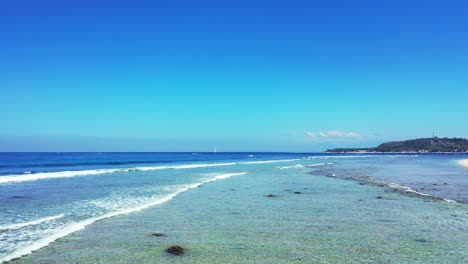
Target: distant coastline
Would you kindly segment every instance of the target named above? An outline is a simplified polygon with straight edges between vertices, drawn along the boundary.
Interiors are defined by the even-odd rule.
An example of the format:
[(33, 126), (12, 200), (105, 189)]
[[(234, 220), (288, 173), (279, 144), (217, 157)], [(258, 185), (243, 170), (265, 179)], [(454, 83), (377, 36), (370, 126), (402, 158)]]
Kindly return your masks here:
[(329, 153), (448, 153), (468, 153), (468, 140), (464, 138), (442, 138), (434, 137), (432, 138), (423, 138), (400, 141), (386, 142), (376, 147), (366, 148), (338, 148), (325, 150)]

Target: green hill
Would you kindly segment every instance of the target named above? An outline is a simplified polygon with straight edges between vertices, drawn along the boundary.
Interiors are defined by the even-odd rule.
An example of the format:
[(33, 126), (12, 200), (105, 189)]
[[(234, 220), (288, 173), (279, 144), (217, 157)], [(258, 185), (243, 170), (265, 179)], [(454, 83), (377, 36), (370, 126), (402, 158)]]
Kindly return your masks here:
[(397, 141), (384, 143), (376, 147), (372, 148), (344, 148), (328, 149), (327, 152), (468, 152), (468, 140), (463, 138), (439, 138), (436, 137), (432, 138), (424, 138), (401, 141)]

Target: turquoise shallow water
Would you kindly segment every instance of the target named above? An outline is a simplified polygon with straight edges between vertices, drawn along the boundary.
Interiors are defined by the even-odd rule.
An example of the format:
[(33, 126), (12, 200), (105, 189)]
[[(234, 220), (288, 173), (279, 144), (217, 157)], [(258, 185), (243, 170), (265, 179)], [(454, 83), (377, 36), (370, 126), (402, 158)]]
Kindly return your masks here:
[[(186, 172), (191, 174), (223, 175), (242, 172), (246, 173), (210, 182), (183, 192), (163, 204), (130, 214), (122, 215), (96, 222), (84, 229), (64, 237), (46, 247), (11, 263), (468, 263), (468, 208), (466, 204), (454, 203), (403, 195), (388, 189), (333, 177), (325, 177), (322, 170), (344, 169), (347, 165), (356, 172), (360, 160), (327, 159), (334, 165), (310, 168), (295, 165), (317, 164), (324, 160), (311, 160), (264, 164), (247, 164), (206, 170)], [(173, 256), (163, 251), (172, 244), (182, 245), (188, 251), (182, 256)], [(366, 173), (373, 166), (388, 164), (388, 160), (369, 162), (365, 168)], [(152, 232), (163, 232), (167, 237), (151, 237)], [(398, 176), (404, 179), (403, 170)], [(277, 195), (270, 198), (268, 194)], [(378, 170), (371, 171), (378, 174)]]

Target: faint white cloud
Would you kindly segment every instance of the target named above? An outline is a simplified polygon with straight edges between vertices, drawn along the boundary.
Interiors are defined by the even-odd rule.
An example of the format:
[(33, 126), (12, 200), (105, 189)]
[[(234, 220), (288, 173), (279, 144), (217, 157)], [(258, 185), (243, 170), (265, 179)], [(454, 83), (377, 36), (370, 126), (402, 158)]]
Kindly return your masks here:
[(361, 137), (361, 134), (354, 132), (341, 131), (335, 130), (331, 130), (333, 131), (328, 131), (327, 134), (328, 136), (345, 137)]
[(307, 132), (306, 131), (306, 135), (310, 140), (323, 141), (333, 140), (340, 139), (346, 139), (344, 138), (353, 139), (361, 138), (363, 137), (360, 133), (348, 131), (330, 130), (329, 131)]

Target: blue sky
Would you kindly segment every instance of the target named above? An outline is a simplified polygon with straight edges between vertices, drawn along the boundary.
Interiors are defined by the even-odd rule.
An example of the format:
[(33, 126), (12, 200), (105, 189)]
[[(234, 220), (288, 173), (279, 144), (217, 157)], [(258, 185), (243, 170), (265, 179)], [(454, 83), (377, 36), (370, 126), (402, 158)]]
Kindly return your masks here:
[(0, 151), (211, 151), (216, 145), (219, 151), (319, 151), (336, 146), (372, 146), (384, 141), (431, 136), (433, 127), (439, 136), (468, 137), (468, 15), (468, 1), (149, 1), (73, 1), (16, 1), (2, 2), (0, 10), (0, 129)]

